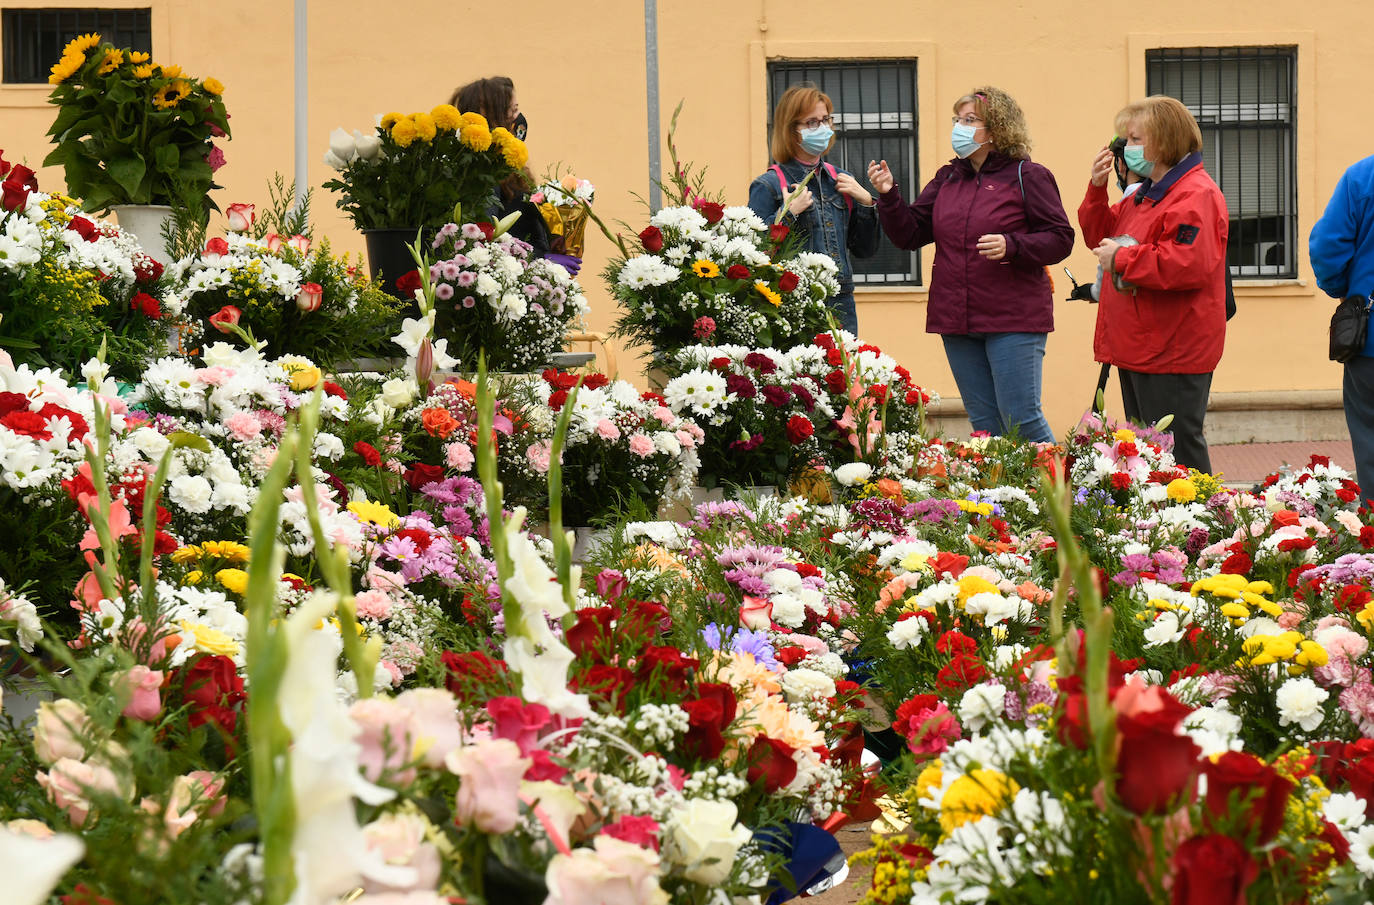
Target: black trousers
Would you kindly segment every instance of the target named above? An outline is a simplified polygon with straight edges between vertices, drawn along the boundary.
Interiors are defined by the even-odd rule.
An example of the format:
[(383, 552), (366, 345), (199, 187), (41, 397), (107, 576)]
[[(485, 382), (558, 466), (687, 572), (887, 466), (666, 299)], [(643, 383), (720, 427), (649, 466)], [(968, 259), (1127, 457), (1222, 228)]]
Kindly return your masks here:
[(1367, 500), (1374, 496), (1374, 358), (1358, 356), (1345, 363), (1344, 370), (1343, 393), (1344, 409), (1355, 458), (1357, 479), (1361, 489), (1361, 500)]
[(1175, 416), (1168, 430), (1174, 437), (1173, 455), (1177, 463), (1207, 473), (1211, 472), (1210, 460), (1203, 430), (1212, 374), (1160, 374), (1136, 372), (1118, 368), (1118, 374), (1121, 385), (1124, 412), (1127, 419), (1138, 423), (1152, 425), (1168, 414)]

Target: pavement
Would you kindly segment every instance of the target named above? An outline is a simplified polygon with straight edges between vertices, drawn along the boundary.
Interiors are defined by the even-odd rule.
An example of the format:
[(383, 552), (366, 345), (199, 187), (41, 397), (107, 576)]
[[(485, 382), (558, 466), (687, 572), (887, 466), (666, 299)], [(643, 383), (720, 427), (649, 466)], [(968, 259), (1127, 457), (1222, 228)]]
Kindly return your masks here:
[(1220, 475), (1223, 483), (1234, 486), (1253, 485), (1286, 465), (1296, 470), (1307, 464), (1312, 454), (1327, 456), (1333, 464), (1339, 465), (1354, 474), (1355, 462), (1350, 441), (1346, 439), (1333, 441), (1309, 441), (1210, 445), (1209, 449), (1213, 473)]

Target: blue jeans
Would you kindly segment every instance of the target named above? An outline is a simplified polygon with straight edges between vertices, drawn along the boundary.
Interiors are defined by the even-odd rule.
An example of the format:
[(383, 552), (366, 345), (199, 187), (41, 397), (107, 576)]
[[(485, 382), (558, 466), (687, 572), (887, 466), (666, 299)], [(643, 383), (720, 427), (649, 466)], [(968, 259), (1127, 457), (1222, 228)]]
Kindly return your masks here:
[(857, 336), (857, 316), (854, 295), (852, 289), (842, 290), (839, 294), (827, 300), (827, 305), (840, 327), (848, 332)]
[(1360, 485), (1361, 500), (1367, 500), (1374, 496), (1374, 358), (1360, 355), (1345, 363), (1343, 385), (1343, 405), (1352, 445), (1356, 468), (1356, 479)]
[(1047, 335), (1043, 333), (991, 333), (963, 335), (946, 335), (942, 337), (948, 361), (973, 428), (996, 435), (1006, 434), (1016, 426), (1022, 439), (1039, 442), (1052, 442), (1056, 439), (1041, 410), (1042, 363)]

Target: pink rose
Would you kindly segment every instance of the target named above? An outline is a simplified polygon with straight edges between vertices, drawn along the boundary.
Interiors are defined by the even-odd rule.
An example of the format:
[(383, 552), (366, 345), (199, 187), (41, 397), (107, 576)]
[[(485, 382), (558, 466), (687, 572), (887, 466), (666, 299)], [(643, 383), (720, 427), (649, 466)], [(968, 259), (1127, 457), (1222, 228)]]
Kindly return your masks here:
[(296, 304), (299, 310), (305, 313), (313, 313), (321, 307), (323, 291), (321, 284), (311, 282), (307, 282), (302, 284), (296, 298)]
[(288, 239), (285, 244), (293, 249), (303, 256), (307, 255), (312, 241), (306, 236), (299, 234), (295, 234)]
[(754, 596), (745, 595), (740, 611), (740, 624), (753, 631), (765, 631), (770, 629), (772, 605), (768, 599)]
[(251, 228), (255, 220), (255, 205), (243, 203), (235, 203), (229, 205), (226, 211), (227, 228), (231, 231), (242, 232)]
[(411, 782), (416, 778), (414, 769), (403, 769), (413, 758), (414, 739), (411, 714), (394, 700), (374, 697), (355, 702), (350, 709), (350, 716), (362, 731), (357, 740), (360, 745), (359, 764), (364, 774), (370, 781), (375, 782), (386, 772), (392, 781), (403, 784)]
[(85, 740), (89, 732), (89, 720), (82, 706), (74, 700), (62, 698), (52, 702), (45, 701), (39, 704), (36, 721), (32, 731), (35, 755), (44, 765), (51, 765), (61, 759), (83, 760), (85, 756)]
[(496, 697), (487, 702), (486, 709), (494, 724), (493, 733), (495, 737), (512, 740), (518, 745), (522, 755), (529, 755), (539, 739), (539, 732), (551, 719), (550, 711), (544, 705), (537, 703), (525, 703), (518, 697)]
[(461, 472), (466, 472), (471, 468), (474, 462), (474, 455), (468, 444), (461, 442), (454, 442), (447, 445), (445, 449), (446, 460), (449, 467)]
[(474, 825), (480, 831), (494, 834), (511, 832), (518, 822), (520, 781), (533, 762), (531, 758), (522, 756), (518, 744), (508, 739), (492, 739), (451, 751), (446, 758), (446, 767), (462, 779), (456, 796), (455, 819), (460, 826)]
[(279, 252), (284, 243), (282, 237), (278, 234), (274, 232), (268, 234), (263, 241), (270, 252), (275, 253)]
[[(368, 851), (375, 856), (369, 863), (383, 862), (386, 866), (386, 878), (373, 875), (365, 862), (362, 868), (364, 889), (370, 893), (399, 893), (422, 890), (432, 890), (437, 886), (441, 870), (441, 861), (437, 848), (424, 840), (429, 821), (417, 814), (386, 814), (362, 828)], [(409, 868), (415, 872), (413, 882), (396, 883), (393, 868)]]
[(629, 445), (630, 451), (641, 458), (646, 458), (654, 453), (655, 448), (653, 441), (646, 435), (641, 433), (637, 433), (630, 438)]
[(544, 905), (656, 905), (667, 902), (668, 896), (658, 884), (659, 858), (657, 853), (635, 844), (602, 834), (595, 839), (593, 848), (576, 848), (569, 854), (556, 854), (546, 870), (545, 880), (549, 893)]
[(224, 781), (209, 771), (194, 771), (174, 779), (166, 807), (163, 813), (164, 823), (173, 839), (178, 836), (202, 815), (217, 816), (225, 811), (226, 799), (223, 793)]
[(161, 713), (160, 689), (163, 683), (164, 677), (162, 671), (149, 669), (146, 665), (135, 665), (121, 677), (116, 677), (112, 683), (117, 694), (128, 695), (129, 700), (122, 712), (124, 716), (147, 722), (154, 720)]
[(619, 439), (621, 435), (619, 428), (610, 420), (602, 418), (597, 424), (596, 429), (597, 434), (602, 437), (613, 441)]
[(463, 727), (458, 720), (456, 698), (444, 688), (415, 688), (401, 693), (396, 699), (396, 703), (411, 715), (411, 728), (417, 749), (427, 767), (436, 768), (443, 766), (448, 754), (462, 745), (464, 741)]
[(92, 799), (104, 795), (117, 796), (121, 794), (120, 784), (113, 771), (106, 765), (94, 760), (85, 763), (65, 757), (54, 762), (47, 773), (36, 773), (37, 780), (47, 793), (50, 800), (58, 807), (64, 809), (69, 820), (76, 827), (82, 827), (94, 805)]

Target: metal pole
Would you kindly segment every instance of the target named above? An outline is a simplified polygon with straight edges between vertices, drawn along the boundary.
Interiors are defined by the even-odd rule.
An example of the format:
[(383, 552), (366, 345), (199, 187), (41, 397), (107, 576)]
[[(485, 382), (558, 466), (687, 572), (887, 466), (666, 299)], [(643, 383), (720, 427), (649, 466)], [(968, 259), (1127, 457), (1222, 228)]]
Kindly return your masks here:
[(307, 0), (294, 0), (294, 128), (294, 160), (295, 203), (298, 210), (307, 191), (308, 174), (308, 29)]
[(651, 212), (657, 213), (661, 206), (661, 196), (659, 183), (661, 179), (660, 112), (658, 77), (657, 0), (644, 0), (646, 79), (648, 122), (649, 198)]

